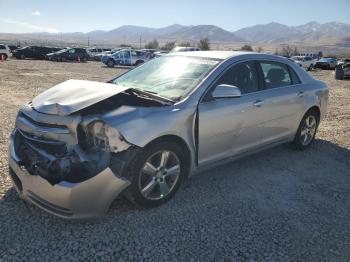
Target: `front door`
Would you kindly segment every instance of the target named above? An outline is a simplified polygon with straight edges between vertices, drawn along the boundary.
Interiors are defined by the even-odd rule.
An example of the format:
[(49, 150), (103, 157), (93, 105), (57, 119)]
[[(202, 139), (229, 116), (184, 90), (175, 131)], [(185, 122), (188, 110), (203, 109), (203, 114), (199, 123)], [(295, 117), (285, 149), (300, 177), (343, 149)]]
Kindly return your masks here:
[(235, 65), (228, 69), (213, 85), (213, 89), (220, 84), (226, 84), (233, 85), (240, 88), (243, 96), (235, 98), (210, 99), (210, 92), (198, 106), (199, 121), (198, 126), (198, 162), (200, 166), (212, 162), (229, 157), (233, 155), (243, 153), (254, 148), (259, 147), (262, 139), (262, 135), (261, 102), (258, 77), (256, 65), (252, 60)]

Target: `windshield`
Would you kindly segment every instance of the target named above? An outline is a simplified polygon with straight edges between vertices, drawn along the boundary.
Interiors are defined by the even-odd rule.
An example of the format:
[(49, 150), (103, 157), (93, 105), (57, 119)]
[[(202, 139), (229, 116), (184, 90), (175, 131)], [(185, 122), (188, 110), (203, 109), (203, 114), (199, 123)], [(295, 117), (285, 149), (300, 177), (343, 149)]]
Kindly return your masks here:
[(178, 56), (164, 56), (152, 60), (139, 67), (134, 69), (114, 80), (113, 83), (120, 85), (125, 86), (143, 91), (154, 93), (160, 96), (173, 100), (178, 100), (186, 95), (219, 63), (219, 60)]
[(320, 61), (323, 62), (329, 62), (333, 61), (333, 58), (321, 58)]

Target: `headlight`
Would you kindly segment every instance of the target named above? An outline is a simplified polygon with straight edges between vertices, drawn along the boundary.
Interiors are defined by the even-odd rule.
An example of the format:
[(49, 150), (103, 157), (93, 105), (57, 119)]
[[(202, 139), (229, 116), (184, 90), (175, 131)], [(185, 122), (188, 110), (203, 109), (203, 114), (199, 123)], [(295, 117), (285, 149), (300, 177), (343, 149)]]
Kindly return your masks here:
[(105, 123), (100, 121), (96, 121), (91, 124), (89, 129), (92, 137), (93, 143), (95, 146), (105, 150), (109, 148), (109, 142), (108, 138), (107, 133), (106, 134), (108, 128), (106, 124)]

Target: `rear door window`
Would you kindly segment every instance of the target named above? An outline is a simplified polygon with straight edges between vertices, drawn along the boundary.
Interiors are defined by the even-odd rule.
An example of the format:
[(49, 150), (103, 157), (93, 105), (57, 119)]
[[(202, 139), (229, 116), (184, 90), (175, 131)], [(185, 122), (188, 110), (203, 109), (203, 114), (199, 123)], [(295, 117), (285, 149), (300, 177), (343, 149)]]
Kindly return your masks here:
[(301, 84), (301, 80), (300, 79), (294, 70), (295, 69), (290, 68), (292, 67), (287, 67), (289, 68), (290, 75), (292, 80), (292, 84), (294, 85), (299, 84)]
[(262, 71), (264, 83), (266, 89), (276, 88), (285, 86), (292, 85), (292, 81), (287, 65), (281, 63), (275, 62), (260, 61), (259, 63)]

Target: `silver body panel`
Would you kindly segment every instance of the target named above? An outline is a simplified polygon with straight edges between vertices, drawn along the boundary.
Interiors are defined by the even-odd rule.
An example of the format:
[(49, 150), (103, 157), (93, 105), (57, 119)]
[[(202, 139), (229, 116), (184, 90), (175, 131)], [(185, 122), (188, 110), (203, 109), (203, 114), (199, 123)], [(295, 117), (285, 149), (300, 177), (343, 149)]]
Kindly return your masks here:
[[(176, 137), (182, 140), (190, 153), (190, 175), (222, 162), (250, 154), (260, 150), (293, 140), (300, 122), (306, 111), (313, 107), (318, 107), (321, 120), (327, 112), (328, 88), (324, 83), (316, 80), (297, 65), (285, 58), (269, 55), (255, 53), (233, 52), (206, 52), (200, 51), (168, 54), (221, 59), (223, 60), (204, 78), (192, 92), (180, 101), (171, 105), (156, 107), (148, 107), (124, 105), (97, 115), (87, 116), (81, 116), (78, 111), (91, 105), (93, 100), (100, 101), (106, 98), (101, 90), (96, 96), (91, 91), (87, 96), (90, 100), (69, 97), (69, 95), (60, 95), (60, 87), (53, 94), (50, 90), (32, 101), (36, 110), (30, 109), (29, 105), (25, 106), (23, 112), (39, 122), (50, 123), (64, 123), (68, 128), (68, 134), (57, 132), (48, 132), (39, 127), (29, 127), (19, 117), (17, 121), (17, 128), (49, 138), (67, 142), (72, 150), (79, 146), (76, 129), (79, 124), (84, 122), (88, 123), (97, 119), (106, 123), (109, 127), (118, 131), (126, 144), (121, 150), (127, 150), (129, 146), (144, 147), (155, 139), (162, 137)], [(214, 81), (228, 68), (243, 61), (265, 60), (284, 63), (294, 69), (302, 83), (297, 85), (263, 90), (243, 95), (237, 98), (222, 99), (205, 102), (203, 97)], [(31, 180), (27, 184), (28, 189), (45, 199), (50, 199), (53, 204), (71, 208), (69, 201), (85, 201), (62, 197), (67, 201), (62, 203), (56, 198), (51, 198), (50, 193), (67, 195), (68, 191), (56, 189), (57, 185), (45, 184), (40, 178)], [(96, 176), (96, 183), (103, 183), (107, 181), (113, 181), (106, 192), (109, 196), (104, 198), (107, 204), (126, 187), (129, 181), (118, 178), (118, 174), (112, 179), (111, 171), (107, 170)], [(108, 95), (115, 95), (122, 91), (112, 91), (109, 84), (101, 84), (102, 89), (106, 87), (109, 91)], [(36, 183), (41, 183), (44, 191), (36, 192)], [(104, 207), (95, 212), (89, 211), (92, 217), (107, 206), (100, 204)], [(87, 190), (95, 190), (92, 184), (86, 187), (80, 185)], [(80, 209), (74, 209), (73, 214), (79, 217)], [(15, 170), (19, 170), (12, 160)], [(82, 192), (80, 196), (85, 196)], [(84, 82), (75, 82), (81, 84)], [(112, 138), (117, 140), (121, 138)]]

